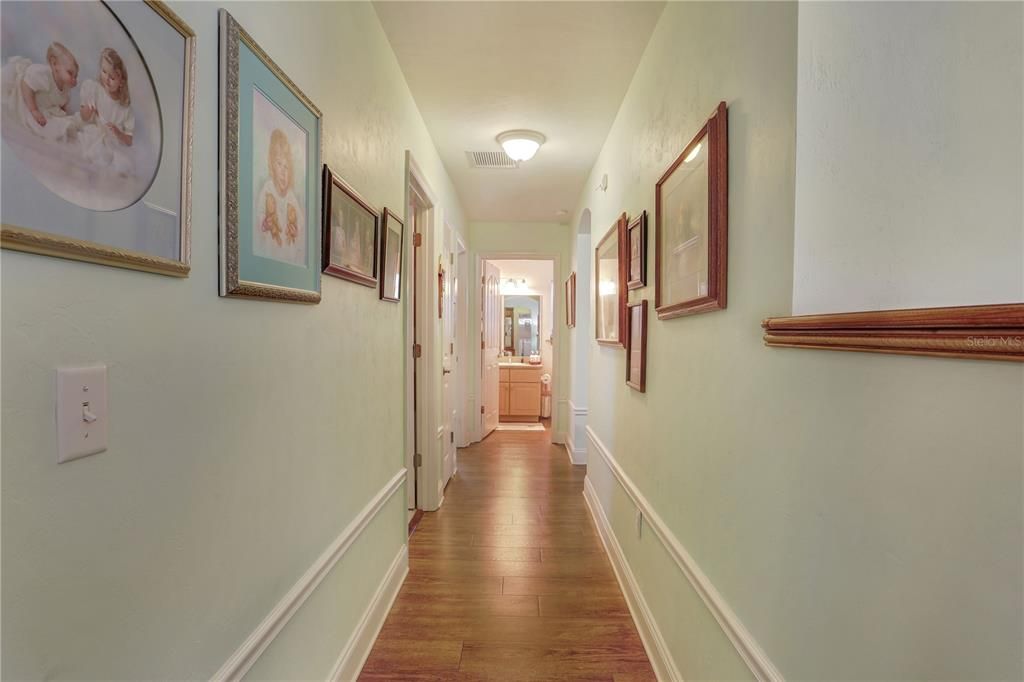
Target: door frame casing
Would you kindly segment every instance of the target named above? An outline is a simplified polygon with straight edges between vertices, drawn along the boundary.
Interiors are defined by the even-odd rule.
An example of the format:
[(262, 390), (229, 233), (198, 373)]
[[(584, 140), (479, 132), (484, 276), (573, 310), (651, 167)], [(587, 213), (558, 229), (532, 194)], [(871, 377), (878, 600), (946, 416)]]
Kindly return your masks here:
[[(473, 416), (471, 403), (475, 393), (471, 388), (467, 373), (469, 354), (469, 311), (470, 287), (474, 286), (474, 281), (469, 270), (468, 246), (461, 234), (455, 229), (456, 245), (456, 260), (459, 291), (456, 303), (456, 325), (455, 338), (457, 362), (456, 367), (456, 408), (458, 416), (458, 427), (456, 433), (456, 447), (466, 447), (471, 443), (468, 423)], [(458, 467), (457, 454), (456, 449), (456, 472)]]
[[(477, 286), (483, 276), (483, 261), (504, 260), (534, 260), (551, 261), (553, 265), (554, 294), (552, 304), (552, 329), (553, 359), (551, 392), (552, 396), (552, 413), (551, 432), (553, 442), (560, 443), (564, 441), (565, 426), (561, 421), (561, 412), (557, 396), (567, 371), (560, 357), (563, 330), (559, 320), (564, 320), (563, 297), (559, 295), (559, 286), (562, 276), (560, 254), (551, 252), (483, 251), (474, 254), (474, 282)], [(482, 428), (479, 416), (482, 403), (481, 386), (483, 378), (478, 373), (473, 397), (472, 414), (478, 416), (473, 421), (469, 436), (474, 443), (482, 440)], [(478, 344), (469, 343), (470, 366), (481, 367), (482, 355)], [(474, 315), (478, 318), (484, 302), (480, 298)]]
[[(406, 225), (413, 225), (413, 186), (429, 205), (426, 222), (421, 228), (423, 242), (418, 249), (413, 246), (413, 236), (407, 240), (409, 263), (418, 258), (415, 283), (410, 280), (406, 288), (407, 302), (405, 308), (407, 337), (405, 346), (406, 358), (406, 442), (405, 463), (407, 467), (415, 458), (417, 433), (421, 441), (419, 451), (423, 459), (417, 475), (413, 475), (417, 482), (416, 498), (417, 508), (429, 511), (439, 508), (443, 500), (443, 493), (440, 489), (441, 466), (435, 433), (440, 426), (436, 422), (436, 410), (430, 409), (436, 402), (440, 368), (436, 335), (439, 327), (435, 306), (431, 305), (437, 295), (437, 283), (432, 264), (436, 257), (436, 227), (440, 210), (438, 196), (433, 190), (411, 152), (406, 150)], [(419, 325), (421, 352), (419, 370), (413, 382), (414, 362), (411, 349), (416, 341), (413, 328), (413, 303)], [(411, 296), (412, 286), (418, 286), (419, 296), (415, 302)]]

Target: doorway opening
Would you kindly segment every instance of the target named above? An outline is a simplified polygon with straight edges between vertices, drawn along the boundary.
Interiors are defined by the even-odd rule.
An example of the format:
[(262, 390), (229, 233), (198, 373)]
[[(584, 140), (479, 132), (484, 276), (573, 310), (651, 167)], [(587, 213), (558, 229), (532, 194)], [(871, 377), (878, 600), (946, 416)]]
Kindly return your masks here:
[(558, 377), (556, 363), (556, 335), (560, 321), (554, 312), (561, 309), (557, 295), (562, 286), (554, 280), (558, 265), (554, 258), (542, 256), (522, 257), (493, 255), (481, 258), (481, 353), (479, 393), (481, 402), (480, 427), (481, 439), (500, 428), (522, 428), (522, 424), (538, 424), (549, 430), (553, 411), (553, 388)]

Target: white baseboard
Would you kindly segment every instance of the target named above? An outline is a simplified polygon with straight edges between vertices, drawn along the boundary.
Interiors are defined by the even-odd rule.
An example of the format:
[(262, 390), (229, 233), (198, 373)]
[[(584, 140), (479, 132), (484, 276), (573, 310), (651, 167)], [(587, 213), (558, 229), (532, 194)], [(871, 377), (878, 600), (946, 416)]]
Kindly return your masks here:
[(570, 429), (567, 436), (564, 444), (563, 444), (566, 450), (571, 464), (576, 465), (585, 465), (586, 463), (585, 450), (576, 448), (574, 440), (572, 438), (573, 429)]
[(292, 587), (211, 679), (218, 682), (241, 679), (351, 546), (391, 497), (400, 489), (406, 478), (406, 471), (403, 467), (387, 483), (331, 543), (306, 572)]
[[(591, 427), (587, 425), (586, 429), (591, 451), (599, 454), (634, 504), (643, 513), (645, 526), (650, 527), (717, 622), (757, 680), (764, 682), (784, 682), (784, 678), (757, 642), (683, 545), (672, 532), (621, 467)], [(593, 502), (603, 512), (595, 496)], [(591, 485), (590, 494), (596, 494)]]
[(660, 632), (614, 533), (605, 515), (589, 477), (584, 482), (584, 497), (599, 533), (600, 538), (611, 561), (613, 569), (648, 656), (659, 682), (682, 682), (683, 679), (675, 665), (670, 652)]
[(361, 618), (359, 623), (339, 656), (328, 677), (328, 682), (348, 682), (357, 678), (364, 664), (409, 571), (408, 545), (403, 545), (388, 570)]

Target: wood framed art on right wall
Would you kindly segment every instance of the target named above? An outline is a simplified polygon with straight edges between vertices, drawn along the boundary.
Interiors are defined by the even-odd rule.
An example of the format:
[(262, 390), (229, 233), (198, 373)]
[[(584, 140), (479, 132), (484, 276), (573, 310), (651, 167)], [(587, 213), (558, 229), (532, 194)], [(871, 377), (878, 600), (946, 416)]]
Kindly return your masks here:
[(646, 392), (647, 320), (648, 300), (641, 300), (627, 305), (626, 344), (626, 384), (641, 393)]
[(727, 271), (728, 155), (727, 108), (724, 100), (656, 183), (656, 267), (655, 302), (658, 319), (665, 319), (726, 308)]
[(626, 303), (627, 303), (625, 249), (627, 214), (622, 214), (611, 227), (595, 248), (595, 333), (597, 342), (602, 345), (624, 347)]

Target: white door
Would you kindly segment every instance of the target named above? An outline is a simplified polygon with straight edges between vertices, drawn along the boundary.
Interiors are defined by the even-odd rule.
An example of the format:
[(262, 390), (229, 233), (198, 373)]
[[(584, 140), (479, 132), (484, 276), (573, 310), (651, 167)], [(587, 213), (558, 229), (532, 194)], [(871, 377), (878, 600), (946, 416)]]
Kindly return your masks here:
[(482, 284), (481, 342), (482, 346), (481, 376), (482, 438), (487, 436), (497, 427), (499, 420), (499, 360), (502, 342), (502, 300), (500, 292), (500, 271), (492, 262), (484, 261)]
[(441, 261), (444, 268), (442, 306), (442, 412), (440, 422), (443, 428), (442, 439), (442, 486), (446, 484), (454, 473), (455, 467), (454, 418), (454, 386), (452, 380), (454, 376), (455, 307), (454, 284), (455, 286), (454, 243), (453, 231), (445, 224), (445, 230)]

